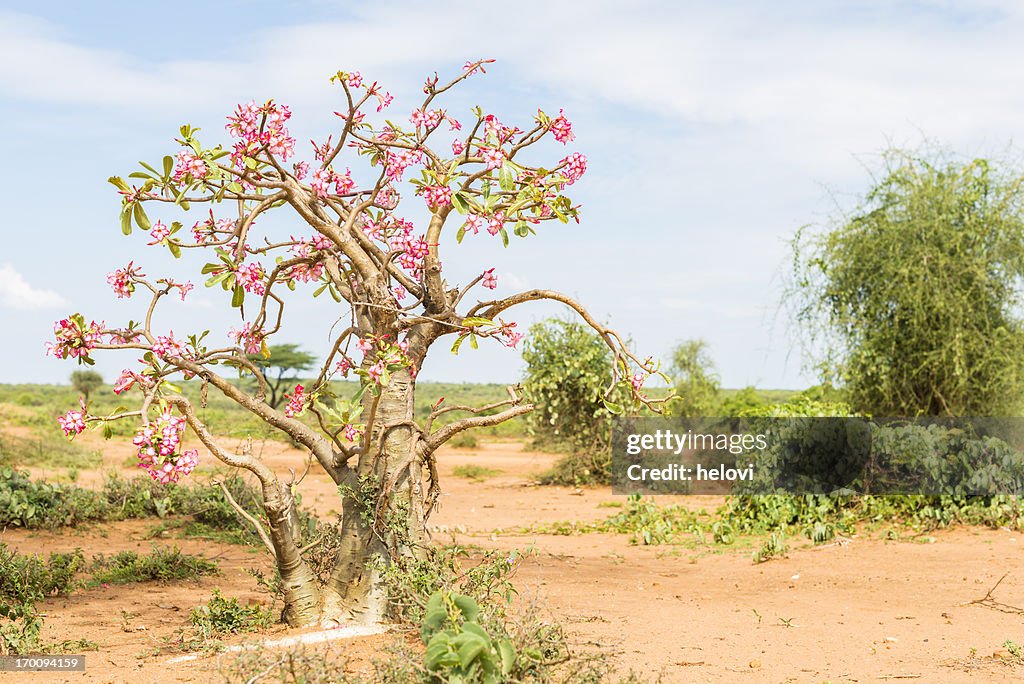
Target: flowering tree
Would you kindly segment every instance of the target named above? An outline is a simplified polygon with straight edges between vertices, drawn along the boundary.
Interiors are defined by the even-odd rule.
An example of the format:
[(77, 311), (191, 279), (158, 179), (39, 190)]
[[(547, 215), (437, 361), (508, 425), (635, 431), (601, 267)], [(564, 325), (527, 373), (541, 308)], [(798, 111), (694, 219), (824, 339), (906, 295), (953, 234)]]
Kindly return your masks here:
[[(508, 245), (510, 232), (525, 239), (547, 221), (577, 219), (578, 208), (564, 193), (586, 171), (586, 158), (577, 151), (546, 167), (525, 160), (546, 138), (565, 145), (575, 139), (568, 119), (539, 112), (527, 131), (506, 124), (476, 108), (465, 125), (437, 106), (438, 97), (484, 68), (488, 61), (476, 61), (446, 85), (428, 78), (423, 101), (404, 124), (367, 122), (364, 110), (384, 111), (393, 99), (377, 82), (366, 83), (359, 73), (338, 72), (333, 78), (343, 99), (336, 136), (313, 144), (311, 161), (295, 161), (296, 142), (287, 129), (291, 110), (273, 101), (239, 105), (225, 127), (235, 142), (228, 148), (202, 146), (194, 128), (182, 126), (178, 154), (130, 175), (139, 185), (111, 177), (122, 198), (121, 227), (126, 235), (136, 226), (149, 233), (148, 245), (166, 248), (176, 257), (190, 249), (210, 256), (202, 269), (208, 287), (221, 287), (240, 318), (226, 345), (207, 343), (208, 330), (181, 337), (157, 328), (157, 306), (165, 296), (188, 297), (192, 283), (148, 278), (133, 261), (107, 276), (119, 298), (142, 293), (149, 299), (145, 320), (114, 328), (76, 314), (57, 322), (50, 354), (89, 364), (95, 350), (126, 349), (142, 354), (139, 367), (124, 369), (113, 391), (139, 393), (140, 409), (93, 416), (84, 404), (59, 419), (64, 432), (72, 437), (91, 425), (130, 417), (143, 423), (135, 439), (140, 466), (161, 482), (176, 482), (195, 468), (200, 453), (181, 444), (187, 426), (220, 462), (251, 472), (261, 484), (266, 519), (257, 525), (283, 579), (286, 621), (294, 625), (378, 618), (381, 599), (371, 558), (394, 562), (423, 554), (426, 523), (440, 492), (433, 453), (462, 430), (497, 424), (532, 410), (511, 387), (508, 400), (485, 407), (435, 405), (427, 419), (417, 423), (413, 408), (416, 375), (434, 342), (449, 337), (452, 352), (491, 339), (514, 349), (522, 336), (504, 314), (527, 301), (552, 300), (569, 306), (600, 334), (617, 361), (609, 389), (622, 384), (637, 403), (652, 404), (640, 390), (655, 365), (634, 356), (617, 334), (598, 323), (574, 299), (550, 290), (530, 290), (500, 299), (472, 299), (472, 288), (496, 289), (497, 279), (492, 267), (462, 286), (445, 281), (438, 247), (444, 230), (455, 230), (457, 241), (484, 233)], [(293, 494), (298, 480), (283, 478), (250, 453), (235, 454), (198, 419), (194, 405), (172, 383), (174, 377), (200, 380), (204, 395), (212, 387), (302, 445), (339, 487), (342, 499), (341, 546), (329, 583), (320, 587), (304, 560)], [(288, 289), (332, 296), (346, 325), (331, 327), (331, 349), (309, 386), (295, 385), (281, 411), (271, 406), (263, 367), (251, 361), (283, 327)], [(299, 218), (301, 236), (282, 239), (255, 232), (258, 220), (275, 209)], [(402, 189), (425, 201), (428, 219), (422, 230), (398, 213)], [(145, 208), (155, 206), (168, 214), (203, 207), (189, 234), (181, 221), (151, 221)], [(218, 366), (235, 368), (256, 378), (257, 390), (248, 392), (216, 370)], [(360, 382), (355, 396), (336, 396), (331, 380), (355, 376)], [(342, 167), (343, 154), (364, 158), (362, 174)], [(438, 427), (440, 416), (465, 415)]]

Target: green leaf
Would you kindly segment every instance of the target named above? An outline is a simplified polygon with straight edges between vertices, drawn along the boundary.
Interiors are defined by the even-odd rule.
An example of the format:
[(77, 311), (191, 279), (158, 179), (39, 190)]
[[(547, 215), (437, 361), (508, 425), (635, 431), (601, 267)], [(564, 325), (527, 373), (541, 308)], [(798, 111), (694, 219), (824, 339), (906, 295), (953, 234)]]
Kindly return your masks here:
[(507, 232), (504, 226), (500, 231), (501, 239), (502, 237), (503, 246), (507, 248), (509, 245), (509, 237)]
[(232, 308), (237, 308), (241, 307), (244, 301), (245, 296), (245, 292), (241, 285), (236, 285), (233, 289), (231, 304)]
[(472, 349), (478, 349), (478, 344), (477, 337), (474, 333), (470, 335), (469, 343)]
[(108, 182), (112, 184), (120, 190), (127, 192), (129, 192), (130, 188), (123, 179), (117, 176), (112, 176), (108, 178)]
[(457, 244), (461, 244), (466, 232), (465, 225), (461, 225), (458, 229), (456, 233), (456, 238)]
[(462, 324), (467, 327), (478, 327), (491, 325), (495, 325), (494, 321), (490, 319), (482, 317), (468, 317), (463, 319)]
[(469, 208), (465, 198), (461, 192), (457, 192), (452, 195), (451, 200), (454, 207), (460, 214), (466, 214)]
[(135, 221), (141, 230), (148, 231), (151, 229), (151, 224), (149, 219), (145, 212), (141, 202), (135, 202), (133, 208)]
[(124, 235), (129, 235), (132, 233), (131, 210), (130, 206), (126, 206), (122, 211), (120, 216), (121, 222), (121, 230)]
[(505, 160), (500, 168), (499, 177), (499, 184), (502, 191), (511, 192), (515, 186), (515, 171), (511, 162), (507, 160)]
[(173, 158), (169, 155), (163, 156), (163, 176), (165, 179), (170, 178), (173, 170), (174, 162)]
[(453, 345), (451, 349), (451, 353), (457, 355), (462, 344), (465, 340), (467, 336), (464, 334), (458, 337)]
[(181, 249), (178, 243), (174, 242), (168, 242), (168, 247), (172, 255), (176, 258), (181, 258)]

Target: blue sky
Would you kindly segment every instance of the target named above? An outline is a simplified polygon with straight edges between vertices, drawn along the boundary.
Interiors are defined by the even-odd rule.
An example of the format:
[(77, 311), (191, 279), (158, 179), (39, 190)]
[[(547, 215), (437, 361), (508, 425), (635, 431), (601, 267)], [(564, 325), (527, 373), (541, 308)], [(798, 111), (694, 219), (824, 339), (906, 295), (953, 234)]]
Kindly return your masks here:
[[(237, 102), (273, 98), (293, 106), (292, 130), (300, 142), (329, 133), (338, 94), (326, 79), (341, 67), (381, 81), (396, 95), (395, 112), (411, 112), (425, 75), (456, 73), (466, 60), (491, 56), (499, 61), (445, 104), (457, 116), (478, 103), (511, 123), (528, 122), (538, 106), (552, 112), (564, 107), (591, 166), (573, 194), (585, 207), (581, 225), (553, 225), (505, 250), (481, 239), (448, 252), (445, 269), (453, 283), (495, 265), (504, 295), (526, 286), (567, 291), (635, 341), (640, 352), (664, 355), (682, 338), (704, 337), (726, 386), (800, 387), (813, 382), (779, 305), (789, 237), (802, 225), (822, 226), (854, 205), (886, 145), (917, 147), (927, 138), (964, 155), (1011, 156), (1024, 119), (1024, 91), (1017, 86), (1024, 55), (1024, 5), (1010, 0), (880, 2), (518, 2), (495, 6), (473, 2), (225, 2), (212, 3), (76, 3), (0, 2), (0, 142), (7, 158), (0, 168), (5, 197), (0, 222), (0, 313), (7, 332), (0, 337), (0, 382), (63, 382), (73, 366), (42, 355), (54, 319), (75, 310), (112, 324), (139, 317), (138, 302), (117, 302), (104, 275), (134, 257), (147, 273), (200, 279), (196, 261), (176, 262), (118, 231), (118, 198), (106, 178), (175, 151), (172, 140), (182, 122), (201, 126), (209, 143), (222, 139), (223, 117)], [(439, 347), (423, 369), (423, 378), (459, 381), (510, 381), (519, 377), (519, 355), (496, 346), (453, 358)], [(229, 325), (218, 293), (197, 289), (185, 304), (167, 307), (162, 324), (178, 334), (208, 327), (220, 335)], [(295, 302), (285, 340), (322, 352), (335, 311), (320, 302)], [(559, 310), (538, 305), (517, 315), (521, 327)], [(130, 359), (106, 356), (97, 366), (111, 379)]]

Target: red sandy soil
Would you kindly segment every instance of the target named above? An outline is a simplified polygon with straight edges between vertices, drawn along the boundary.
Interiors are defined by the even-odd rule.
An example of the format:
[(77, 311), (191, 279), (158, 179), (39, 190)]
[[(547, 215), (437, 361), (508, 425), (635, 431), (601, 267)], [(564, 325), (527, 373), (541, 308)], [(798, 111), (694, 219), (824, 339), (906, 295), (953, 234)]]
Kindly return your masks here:
[[(1003, 605), (1024, 607), (1024, 541), (1017, 531), (961, 528), (889, 542), (879, 533), (857, 535), (847, 543), (817, 547), (796, 542), (786, 557), (754, 565), (749, 542), (726, 547), (630, 545), (627, 535), (587, 533), (570, 536), (524, 532), (532, 527), (563, 521), (589, 522), (608, 518), (616, 509), (600, 505), (624, 501), (604, 488), (537, 487), (531, 477), (549, 466), (555, 456), (527, 451), (517, 442), (492, 442), (475, 449), (441, 451), (439, 461), (445, 495), (430, 523), (435, 540), (506, 551), (533, 549), (515, 577), (523, 601), (537, 601), (553, 620), (563, 622), (577, 651), (605, 652), (623, 674), (631, 670), (667, 682), (940, 682), (1024, 680), (1024, 670), (1001, 646), (1006, 639), (1024, 644), (1024, 612), (1003, 612), (976, 603), (1005, 575), (992, 596)], [(157, 652), (164, 641), (187, 623), (189, 610), (208, 599), (214, 586), (241, 600), (267, 601), (245, 568), (270, 568), (265, 554), (241, 547), (194, 540), (145, 538), (154, 521), (131, 521), (87, 529), (48, 533), (7, 530), (0, 539), (25, 552), (44, 552), (81, 547), (87, 555), (127, 549), (146, 551), (153, 542), (218, 559), (224, 575), (195, 582), (99, 588), (46, 602), (45, 640), (88, 638), (100, 644), (100, 652), (87, 654), (88, 671), (84, 675), (0, 675), (1, 681), (176, 682), (222, 681), (218, 670), (229, 656), (204, 658), (190, 663), (167, 664), (175, 654)], [(336, 490), (326, 475), (313, 469), (303, 484), (304, 502), (326, 516), (338, 508)], [(358, 671), (396, 635), (351, 639), (337, 647)], [(285, 445), (267, 441), (261, 455), (277, 471), (302, 470), (302, 453)], [(126, 465), (132, 449), (123, 439), (93, 445), (104, 450), (104, 466), (135, 475)], [(472, 464), (502, 471), (480, 483), (452, 475), (454, 467)], [(712, 511), (723, 500), (718, 497), (679, 497), (671, 501)], [(86, 486), (102, 481), (100, 471), (82, 471), (77, 482)], [(263, 636), (275, 638), (291, 632), (279, 626)], [(63, 475), (65, 471), (33, 470), (34, 475)]]

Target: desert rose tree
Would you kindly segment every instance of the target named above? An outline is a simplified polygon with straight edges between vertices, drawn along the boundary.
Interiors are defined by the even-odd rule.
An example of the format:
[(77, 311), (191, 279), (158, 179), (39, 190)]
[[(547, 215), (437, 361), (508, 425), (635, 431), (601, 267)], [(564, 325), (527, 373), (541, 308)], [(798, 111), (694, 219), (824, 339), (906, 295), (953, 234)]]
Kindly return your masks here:
[[(239, 319), (229, 338), (213, 344), (201, 329), (183, 337), (157, 326), (157, 309), (163, 297), (188, 297), (192, 283), (148, 278), (134, 261), (107, 276), (118, 297), (145, 296), (148, 304), (144, 320), (116, 328), (76, 314), (57, 322), (50, 354), (90, 365), (96, 350), (134, 350), (140, 365), (123, 371), (113, 391), (139, 395), (139, 409), (93, 416), (84, 403), (58, 420), (70, 438), (90, 426), (126, 418), (142, 422), (135, 440), (140, 466), (160, 482), (176, 482), (195, 468), (200, 453), (183, 447), (183, 433), (190, 428), (216, 460), (254, 474), (262, 489), (266, 520), (254, 520), (283, 580), (286, 622), (296, 625), (379, 619), (384, 602), (373, 560), (397, 563), (424, 553), (427, 520), (440, 492), (433, 453), (464, 429), (495, 425), (532, 410), (511, 387), (507, 401), (484, 407), (434, 405), (431, 415), (418, 422), (414, 413), (415, 378), (433, 344), (445, 338), (444, 353), (488, 341), (515, 348), (522, 336), (506, 314), (527, 301), (552, 300), (566, 304), (596, 329), (615, 354), (616, 370), (609, 386), (626, 385), (636, 404), (652, 404), (640, 389), (656, 366), (635, 356), (616, 333), (604, 327), (571, 298), (549, 290), (530, 290), (500, 299), (480, 297), (498, 284), (493, 269), (480, 264), (479, 275), (464, 285), (446, 282), (439, 249), (442, 233), (507, 245), (511, 234), (525, 239), (547, 222), (577, 220), (578, 207), (564, 193), (586, 171), (586, 158), (577, 151), (540, 165), (544, 146), (557, 148), (575, 139), (568, 119), (539, 112), (525, 131), (476, 108), (462, 123), (438, 105), (439, 97), (472, 75), (484, 72), (485, 60), (465, 64), (462, 73), (447, 84), (428, 78), (423, 103), (409, 114), (374, 125), (364, 116), (390, 107), (392, 96), (357, 73), (338, 72), (331, 80), (339, 90), (338, 130), (331, 137), (312, 143), (311, 158), (299, 161), (296, 141), (289, 133), (290, 108), (275, 102), (241, 104), (226, 120), (230, 147), (202, 145), (194, 128), (182, 126), (177, 155), (123, 178), (110, 178), (122, 197), (121, 228), (128, 235), (135, 226), (148, 233), (148, 245), (168, 249), (176, 258), (186, 249), (204, 253), (206, 286), (224, 289), (224, 307)], [(341, 543), (332, 577), (321, 587), (304, 560), (293, 493), (302, 478), (279, 475), (251, 453), (229, 449), (201, 421), (192, 402), (172, 382), (177, 378), (201, 381), (203, 398), (212, 387), (301, 445), (338, 486), (342, 500)], [(281, 411), (268, 403), (267, 379), (248, 355), (267, 352), (269, 342), (285, 325), (285, 303), (293, 290), (332, 297), (339, 309), (325, 323), (333, 344), (309, 386), (295, 385)], [(289, 213), (295, 220), (294, 237), (278, 239), (256, 229), (269, 212)], [(425, 225), (417, 226), (398, 209), (404, 193), (406, 202), (425, 202)], [(337, 397), (330, 381), (355, 376), (360, 382), (355, 396)], [(258, 388), (250, 394), (221, 370), (226, 367), (254, 376)], [(168, 216), (201, 211), (191, 230)]]

